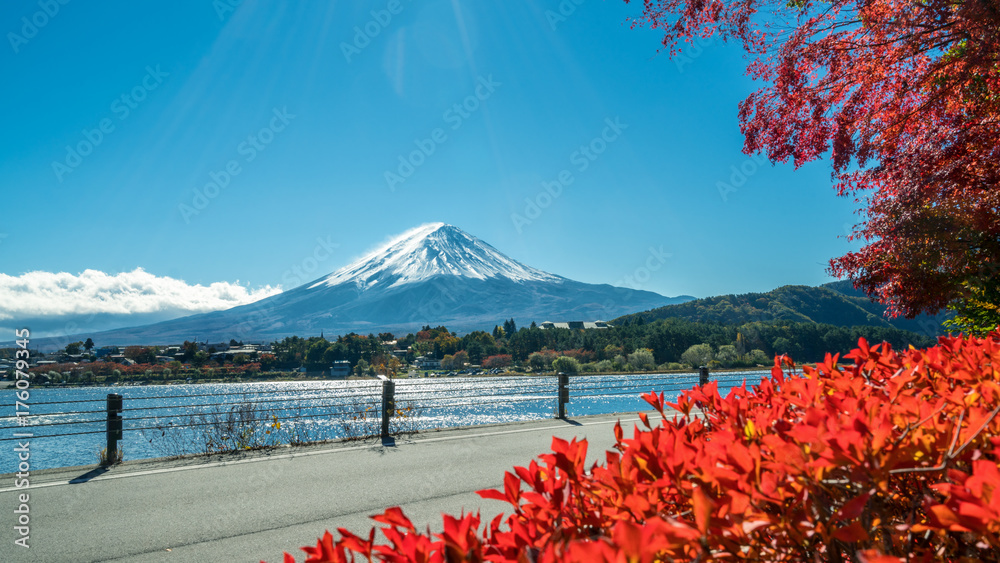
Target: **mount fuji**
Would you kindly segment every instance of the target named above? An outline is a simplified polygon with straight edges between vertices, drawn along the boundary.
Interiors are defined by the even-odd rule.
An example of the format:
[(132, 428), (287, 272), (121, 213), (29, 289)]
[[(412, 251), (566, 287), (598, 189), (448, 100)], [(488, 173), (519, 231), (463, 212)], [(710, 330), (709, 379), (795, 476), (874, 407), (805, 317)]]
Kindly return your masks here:
[(268, 341), (292, 335), (306, 335), (414, 331), (425, 325), (444, 325), (454, 331), (488, 330), (505, 319), (512, 318), (521, 326), (546, 321), (585, 321), (602, 320), (694, 299), (688, 296), (666, 297), (653, 292), (579, 282), (532, 268), (508, 257), (490, 245), (456, 227), (437, 222), (412, 229), (339, 270), (308, 283), (247, 305), (132, 328), (118, 329), (90, 335), (98, 344), (164, 344), (186, 340), (209, 341)]

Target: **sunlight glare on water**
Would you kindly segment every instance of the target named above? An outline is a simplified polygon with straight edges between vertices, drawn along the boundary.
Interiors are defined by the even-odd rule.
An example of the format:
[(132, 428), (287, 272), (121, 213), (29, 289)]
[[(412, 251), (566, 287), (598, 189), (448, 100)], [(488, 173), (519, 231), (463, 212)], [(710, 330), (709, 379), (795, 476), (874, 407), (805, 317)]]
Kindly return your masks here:
[[(106, 445), (106, 395), (113, 392), (124, 396), (124, 435), (120, 445), (127, 461), (204, 452), (206, 429), (227, 418), (249, 420), (249, 424), (235, 425), (221, 434), (249, 432), (265, 441), (287, 443), (296, 436), (302, 441), (328, 440), (361, 434), (379, 433), (382, 382), (374, 381), (313, 381), (31, 389), (29, 425), (15, 426), (13, 390), (7, 391), (0, 426), (16, 432), (31, 432), (31, 469), (97, 464), (99, 451)], [(396, 407), (400, 414), (392, 423), (393, 432), (502, 423), (553, 418), (556, 413), (556, 377), (449, 378), (445, 379), (396, 379)], [(639, 395), (651, 391), (663, 392), (668, 402), (698, 381), (689, 374), (671, 375), (644, 374), (640, 375), (574, 376), (570, 382), (571, 398), (566, 410), (569, 417), (601, 414), (628, 413), (649, 409)], [(768, 372), (712, 373), (723, 395), (746, 380), (748, 385), (756, 384)], [(6, 441), (7, 447), (0, 446), (0, 472), (16, 472), (15, 441)]]

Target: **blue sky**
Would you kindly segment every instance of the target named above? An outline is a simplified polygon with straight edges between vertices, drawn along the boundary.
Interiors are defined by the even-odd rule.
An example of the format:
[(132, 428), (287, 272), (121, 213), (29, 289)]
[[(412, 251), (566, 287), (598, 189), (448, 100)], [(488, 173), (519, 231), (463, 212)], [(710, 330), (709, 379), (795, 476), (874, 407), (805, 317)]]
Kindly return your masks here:
[[(16, 0), (0, 6), (0, 26), (7, 39), (0, 50), (6, 135), (0, 136), (0, 187), (7, 203), (0, 229), (0, 272), (11, 280), (30, 272), (79, 274), (90, 268), (113, 276), (140, 268), (155, 277), (171, 277), (192, 286), (239, 282), (250, 296), (265, 286), (284, 286), (295, 267), (314, 278), (333, 271), (391, 235), (434, 220), (455, 224), (527, 265), (589, 283), (616, 283), (640, 273), (634, 286), (668, 295), (706, 296), (827, 282), (826, 261), (852, 248), (843, 236), (856, 218), (854, 201), (834, 196), (827, 162), (803, 166), (761, 164), (742, 154), (736, 104), (753, 90), (740, 49), (718, 43), (689, 48), (683, 60), (658, 53), (660, 34), (628, 26), (641, 7), (616, 0), (585, 0), (561, 17), (559, 1), (517, 2), (247, 2), (210, 1), (68, 3)], [(641, 271), (654, 251), (672, 255), (648, 276)], [(553, 187), (560, 174), (573, 182)], [(722, 194), (720, 182), (738, 189)]]

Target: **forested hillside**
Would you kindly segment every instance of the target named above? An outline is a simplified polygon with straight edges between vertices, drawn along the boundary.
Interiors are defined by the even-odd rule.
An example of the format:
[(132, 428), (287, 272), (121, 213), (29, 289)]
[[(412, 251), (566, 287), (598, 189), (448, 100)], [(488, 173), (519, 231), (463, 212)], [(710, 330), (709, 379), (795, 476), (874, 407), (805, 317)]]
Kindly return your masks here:
[(828, 324), (841, 327), (864, 326), (892, 328), (916, 332), (926, 335), (942, 334), (941, 323), (947, 315), (923, 316), (912, 319), (884, 317), (885, 307), (868, 299), (862, 292), (854, 289), (849, 281), (839, 281), (818, 287), (802, 286), (783, 286), (769, 292), (717, 296), (659, 308), (618, 318), (614, 324), (630, 324), (640, 320), (650, 322), (657, 319), (678, 318), (695, 322), (720, 323), (730, 325), (756, 322), (785, 321)]

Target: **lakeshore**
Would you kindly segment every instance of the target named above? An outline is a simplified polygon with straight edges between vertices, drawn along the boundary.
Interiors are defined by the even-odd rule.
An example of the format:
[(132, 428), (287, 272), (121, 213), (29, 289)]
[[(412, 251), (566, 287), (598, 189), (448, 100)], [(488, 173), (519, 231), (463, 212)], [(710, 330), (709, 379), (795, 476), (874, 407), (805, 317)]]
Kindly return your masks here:
[[(95, 463), (106, 443), (107, 420), (104, 414), (109, 393), (122, 395), (123, 434), (118, 449), (130, 460), (379, 435), (385, 383), (380, 380), (310, 380), (201, 384), (34, 388), (28, 404), (31, 416), (2, 426), (12, 432), (32, 432), (32, 467), (37, 469)], [(393, 386), (395, 416), (390, 417), (390, 435), (443, 428), (555, 418), (559, 409), (557, 377), (506, 376), (396, 379)], [(580, 416), (633, 411), (649, 408), (641, 396), (652, 391), (664, 394), (668, 401), (699, 382), (696, 374), (671, 374), (577, 376), (570, 379), (567, 415)], [(757, 383), (768, 372), (716, 372), (720, 393), (726, 395), (731, 387)], [(13, 451), (0, 450), (0, 468), (17, 464)]]
[[(360, 376), (332, 377), (323, 373), (279, 372), (264, 372), (254, 375), (249, 374), (232, 378), (195, 379), (181, 378), (169, 380), (151, 380), (131, 381), (117, 384), (104, 382), (84, 383), (63, 383), (35, 386), (42, 389), (69, 389), (78, 388), (156, 386), (267, 382), (311, 382), (352, 381), (379, 381), (379, 376)], [(554, 377), (556, 372), (511, 371), (496, 373), (466, 373), (450, 375), (434, 370), (422, 370), (413, 375), (406, 373), (397, 374), (391, 379), (406, 380), (461, 377), (478, 378), (505, 377)], [(660, 375), (681, 375), (697, 373), (696, 369), (679, 370), (629, 371), (588, 372), (572, 374), (571, 377), (586, 376), (637, 376)], [(727, 373), (756, 372), (769, 368), (766, 366), (733, 368), (714, 368), (712, 372)], [(13, 389), (15, 384), (14, 380), (0, 380), (0, 390)]]

